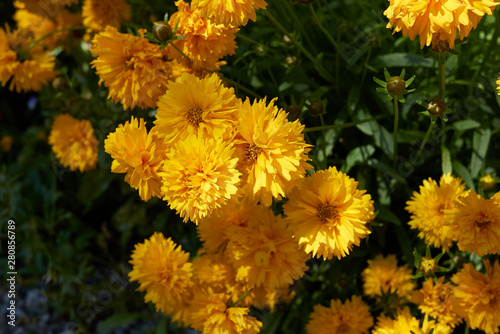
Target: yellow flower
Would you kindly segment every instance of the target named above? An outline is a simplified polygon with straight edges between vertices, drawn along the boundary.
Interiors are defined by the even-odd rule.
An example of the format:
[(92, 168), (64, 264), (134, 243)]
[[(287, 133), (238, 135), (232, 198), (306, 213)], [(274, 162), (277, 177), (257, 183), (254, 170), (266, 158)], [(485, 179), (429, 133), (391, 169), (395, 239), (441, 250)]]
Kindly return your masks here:
[(454, 287), (449, 283), (444, 283), (444, 277), (440, 277), (436, 284), (431, 278), (424, 282), (422, 288), (415, 292), (412, 302), (416, 303), (421, 311), (432, 318), (437, 319), (440, 323), (445, 324), (453, 328), (462, 322), (462, 318), (458, 316), (454, 309), (456, 301), (454, 294)]
[(0, 28), (0, 81), (4, 87), (10, 79), (9, 90), (18, 92), (40, 91), (43, 85), (45, 85), (57, 76), (57, 71), (54, 70), (55, 66), (55, 57), (51, 55), (51, 51), (45, 51), (41, 45), (31, 48), (29, 52), (21, 58), (18, 53), (25, 50), (33, 40), (19, 31), (11, 32), (7, 24), (6, 29)]
[(437, 323), (433, 320), (429, 320), (426, 315), (421, 325), (419, 320), (412, 316), (408, 307), (405, 308), (398, 310), (397, 316), (393, 319), (382, 314), (377, 320), (377, 323), (374, 329), (371, 333), (374, 334), (428, 334), (431, 329), (433, 329), (433, 334), (451, 334), (453, 329), (441, 323)]
[(167, 61), (168, 54), (166, 50), (160, 50), (159, 45), (150, 43), (144, 36), (145, 30), (139, 29), (139, 36), (119, 33), (116, 28), (109, 26), (94, 38), (91, 52), (98, 57), (91, 62), (100, 78), (99, 82), (109, 88), (109, 98), (114, 102), (121, 102), (125, 109), (137, 106), (141, 108), (155, 108), (159, 97), (166, 92), (168, 80), (172, 79), (173, 68), (179, 64)]
[(78, 0), (47, 0), (43, 1), (37, 0), (20, 0), (19, 3), (22, 3), (24, 7), (28, 10), (33, 13), (45, 13), (50, 14), (57, 10), (60, 10), (61, 7), (68, 6), (74, 3), (78, 3)]
[(451, 0), (390, 0), (390, 5), (384, 14), (390, 20), (386, 27), (390, 29), (394, 26), (393, 33), (402, 31), (403, 35), (408, 37), (413, 41), (418, 34), (420, 37), (420, 44), (421, 48), (431, 45), (434, 48), (439, 47), (440, 43), (446, 49), (453, 49), (457, 35), (457, 30), (460, 34), (460, 39), (463, 40), (478, 23), (484, 14), (492, 15), (492, 11), (498, 3), (490, 0), (463, 0), (459, 1)]
[(94, 134), (94, 130), (91, 123), (87, 120), (78, 120), (67, 114), (61, 114), (55, 118), (48, 140), (52, 146), (52, 150), (62, 165), (69, 168), (73, 171), (79, 170), (81, 172), (90, 170), (96, 168), (97, 160), (98, 142)]
[(270, 289), (285, 287), (292, 284), (294, 280), (300, 279), (308, 268), (305, 263), (308, 257), (298, 246), (291, 233), (287, 229), (287, 225), (281, 216), (275, 216), (272, 210), (268, 210), (257, 216), (255, 212), (249, 219), (248, 226), (244, 227), (233, 225), (229, 230), (230, 239), (227, 248), (226, 253), (237, 272), (236, 277), (237, 281), (246, 283), (250, 286), (263, 286)]
[(498, 95), (500, 95), (500, 76), (499, 76), (496, 82), (496, 83), (498, 86), (497, 85)]
[(177, 34), (187, 36), (183, 38), (173, 42), (193, 63), (189, 62), (184, 56), (171, 46), (169, 46), (170, 54), (173, 58), (185, 64), (189, 64), (194, 70), (204, 68), (213, 71), (217, 71), (225, 62), (220, 61), (224, 56), (235, 54), (236, 45), (235, 38), (235, 34), (239, 29), (235, 27), (226, 27), (220, 24), (215, 24), (200, 15), (199, 10), (190, 8), (189, 3), (180, 0), (175, 2), (178, 9), (170, 18), (168, 24), (174, 29), (178, 22)]
[(361, 238), (365, 237), (371, 232), (366, 225), (374, 218), (373, 202), (370, 195), (363, 190), (357, 190), (358, 182), (339, 171), (335, 167), (331, 167), (327, 170), (320, 170), (308, 177), (288, 196), (289, 200), (283, 207), (290, 228), (300, 245), (306, 244), (305, 251), (318, 258), (321, 256), (325, 259), (330, 259), (334, 256), (339, 258), (347, 256), (354, 246), (359, 246)]
[(12, 136), (8, 135), (4, 135), (0, 140), (0, 146), (3, 152), (9, 152), (11, 149), (13, 142), (14, 141)]
[(446, 212), (453, 220), (450, 231), (451, 238), (457, 240), (458, 250), (474, 252), (479, 256), (483, 256), (487, 254), (500, 254), (500, 202), (494, 199), (485, 199), (480, 195), (470, 190), (467, 194), (459, 198), (455, 203), (455, 208)]
[(249, 218), (253, 215), (259, 216), (264, 214), (270, 209), (262, 205), (258, 205), (254, 199), (249, 197), (245, 197), (241, 200), (232, 200), (209, 216), (204, 219), (198, 224), (197, 229), (200, 239), (203, 243), (203, 247), (210, 253), (215, 253), (224, 251), (231, 236), (229, 228), (234, 225), (247, 227)]
[(162, 176), (163, 185), (161, 189), (164, 200), (167, 200), (171, 209), (175, 209), (186, 222), (190, 220), (197, 224), (200, 220), (209, 215), (216, 209), (227, 203), (230, 198), (235, 195), (238, 189), (236, 185), (239, 183), (240, 174), (236, 168), (237, 158), (233, 158), (234, 147), (221, 139), (207, 138), (195, 135), (191, 135), (184, 140), (173, 145), (164, 162)]
[(411, 200), (406, 202), (407, 205), (405, 209), (411, 214), (410, 227), (414, 229), (419, 229), (419, 237), (425, 240), (426, 244), (436, 247), (442, 247), (444, 253), (451, 247), (453, 241), (450, 232), (450, 226), (453, 220), (453, 216), (445, 215), (446, 210), (454, 208), (454, 201), (464, 194), (464, 190), (465, 186), (460, 178), (455, 178), (449, 173), (441, 176), (439, 185), (433, 179), (424, 180), (422, 186), (420, 186), (420, 193), (414, 191)]
[(199, 286), (210, 287), (214, 293), (225, 293), (232, 302), (236, 302), (248, 288), (242, 284), (236, 282), (236, 272), (231, 264), (227, 261), (227, 257), (222, 253), (213, 254), (209, 253), (205, 253), (193, 260), (193, 279)]
[(110, 170), (114, 173), (126, 173), (125, 180), (133, 188), (139, 190), (139, 195), (144, 201), (148, 201), (152, 196), (161, 197), (161, 191), (162, 181), (159, 175), (160, 168), (166, 156), (166, 147), (161, 140), (159, 140), (153, 131), (148, 132), (145, 126), (144, 120), (132, 117), (130, 123), (127, 121), (124, 125), (120, 124), (116, 131), (109, 134), (105, 142), (105, 150), (114, 159)]
[(466, 263), (460, 272), (456, 273), (452, 278), (453, 283), (457, 285), (454, 290), (454, 293), (458, 304), (457, 313), (463, 317), (471, 329), (479, 329), (484, 331), (488, 334), (498, 333), (498, 328), (500, 325), (500, 295), (500, 266), (496, 260), (492, 267), (489, 261), (483, 260), (484, 265), (486, 270), (485, 274), (478, 272), (471, 263)]
[(397, 260), (395, 255), (389, 255), (385, 257), (379, 253), (373, 260), (368, 260), (368, 267), (362, 271), (363, 287), (364, 294), (371, 297), (381, 296), (382, 292), (387, 293), (390, 289), (393, 294), (395, 291), (400, 298), (408, 298), (415, 287), (412, 277), (412, 271), (406, 264), (400, 267), (397, 264)]
[(237, 118), (237, 111), (236, 107), (237, 99), (234, 94), (234, 89), (225, 87), (217, 74), (213, 74), (201, 80), (193, 74), (183, 73), (177, 80), (169, 82), (166, 88), (166, 92), (159, 100), (155, 123), (155, 127), (160, 137), (164, 138), (167, 143), (171, 144), (184, 140), (189, 134), (199, 134), (205, 138), (217, 138), (232, 139), (234, 130), (234, 124)]
[(346, 300), (344, 304), (340, 300), (332, 299), (330, 303), (330, 307), (325, 307), (321, 305), (315, 305), (313, 312), (310, 316), (310, 320), (306, 327), (306, 333), (311, 334), (350, 333), (357, 334), (368, 333), (369, 328), (373, 326), (373, 318), (369, 310), (369, 306), (362, 301), (361, 297), (357, 296), (352, 296), (351, 300)]
[(176, 245), (171, 238), (166, 239), (162, 233), (156, 232), (143, 243), (136, 244), (130, 262), (133, 267), (129, 275), (131, 282), (136, 281), (140, 284), (138, 291), (146, 291), (145, 302), (153, 302), (157, 310), (170, 315), (174, 309), (178, 307), (182, 307), (185, 301), (191, 299), (193, 286), (192, 275), (192, 264), (188, 262), (190, 255), (182, 250), (180, 245)]
[(85, 27), (88, 27), (88, 31), (98, 32), (109, 26), (119, 28), (122, 23), (130, 19), (131, 6), (124, 0), (84, 0), (82, 8), (83, 23)]
[(235, 26), (246, 25), (249, 19), (255, 22), (256, 20), (256, 16), (255, 9), (264, 9), (267, 7), (267, 3), (263, 0), (192, 0), (192, 7), (199, 9), (200, 15), (217, 24), (222, 24), (226, 26)]
[(495, 184), (495, 180), (492, 176), (491, 174), (486, 174), (486, 175), (480, 178), (480, 185), (484, 190), (488, 190), (492, 188)]
[(242, 333), (247, 334), (259, 333), (262, 323), (254, 317), (248, 316), (249, 309), (245, 307), (227, 307), (228, 296), (223, 293), (214, 293), (211, 288), (200, 288), (195, 291), (194, 297), (190, 305), (190, 321), (192, 328), (199, 331), (203, 334), (219, 333), (236, 334)]
[(252, 195), (264, 205), (270, 205), (273, 198), (280, 199), (288, 194), (296, 185), (298, 180), (304, 177), (306, 170), (313, 168), (307, 163), (309, 159), (307, 155), (311, 148), (305, 141), (302, 132), (304, 126), (297, 120), (291, 123), (286, 119), (287, 115), (283, 109), (279, 109), (274, 105), (275, 99), (271, 100), (268, 106), (265, 99), (257, 100), (251, 106), (249, 98), (239, 106), (239, 122), (237, 126), (238, 134), (235, 140), (239, 161), (238, 168), (243, 174), (243, 186), (248, 194)]

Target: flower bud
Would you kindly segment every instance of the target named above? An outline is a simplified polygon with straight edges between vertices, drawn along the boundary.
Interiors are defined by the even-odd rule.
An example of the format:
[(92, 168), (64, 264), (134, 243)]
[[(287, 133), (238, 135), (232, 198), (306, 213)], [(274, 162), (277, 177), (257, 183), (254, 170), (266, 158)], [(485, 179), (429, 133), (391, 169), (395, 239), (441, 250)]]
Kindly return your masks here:
[(288, 117), (287, 117), (289, 121), (294, 121), (299, 117), (301, 113), (301, 107), (295, 104), (291, 104), (286, 107), (286, 112), (288, 113)]
[(170, 25), (164, 21), (155, 21), (152, 29), (153, 35), (157, 40), (161, 42), (165, 42), (169, 40), (173, 37), (173, 33), (172, 29)]
[(402, 93), (405, 89), (405, 80), (398, 76), (392, 76), (387, 82), (387, 90), (390, 94), (394, 95), (398, 95)]
[(494, 178), (490, 175), (492, 174), (488, 174), (480, 178), (480, 185), (484, 190), (488, 190), (490, 189), (494, 186), (495, 182)]
[(434, 274), (439, 268), (436, 262), (433, 258), (425, 256), (424, 257), (423, 256), (419, 265), (419, 270), (423, 272), (425, 276), (430, 276)]
[(296, 56), (292, 55), (285, 57), (285, 61), (287, 65), (291, 66), (296, 64), (298, 60)]
[(437, 98), (433, 98), (428, 102), (427, 109), (427, 110), (431, 115), (438, 116), (444, 113), (446, 109), (446, 105), (444, 101), (441, 99)]
[(318, 99), (319, 100), (314, 100), (311, 104), (309, 108), (309, 112), (313, 115), (318, 116), (322, 114), (324, 109), (324, 106), (322, 101)]

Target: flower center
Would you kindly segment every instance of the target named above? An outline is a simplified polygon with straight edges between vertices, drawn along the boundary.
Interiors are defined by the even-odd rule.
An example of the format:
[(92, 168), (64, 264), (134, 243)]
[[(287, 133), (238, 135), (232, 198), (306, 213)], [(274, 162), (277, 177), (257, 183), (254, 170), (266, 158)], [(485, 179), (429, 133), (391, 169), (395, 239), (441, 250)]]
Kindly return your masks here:
[(350, 326), (348, 324), (344, 323), (343, 323), (339, 325), (336, 332), (341, 334), (346, 333), (350, 333)]
[(481, 213), (476, 219), (475, 223), (481, 230), (487, 227), (488, 224), (489, 226), (490, 221), (488, 215), (484, 213)]
[(257, 158), (262, 151), (263, 150), (259, 147), (255, 145), (249, 145), (245, 151), (245, 160), (250, 163), (252, 163), (257, 160)]
[(198, 107), (194, 106), (196, 107), (191, 107), (187, 110), (186, 114), (186, 118), (193, 126), (198, 127), (201, 122), (203, 121), (202, 116), (202, 110)]
[(320, 221), (324, 224), (328, 222), (328, 220), (329, 220), (337, 218), (338, 214), (338, 213), (335, 207), (327, 203), (323, 203), (318, 206), (317, 218), (318, 217)]

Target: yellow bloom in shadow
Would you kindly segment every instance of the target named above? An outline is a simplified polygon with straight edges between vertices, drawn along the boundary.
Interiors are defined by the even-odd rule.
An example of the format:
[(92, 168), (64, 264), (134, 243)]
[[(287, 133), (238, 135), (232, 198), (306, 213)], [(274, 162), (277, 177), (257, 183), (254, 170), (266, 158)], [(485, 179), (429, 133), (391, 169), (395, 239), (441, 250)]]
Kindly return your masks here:
[(256, 16), (255, 9), (264, 9), (267, 7), (267, 3), (263, 0), (193, 0), (192, 3), (193, 8), (198, 8), (202, 16), (217, 24), (222, 24), (226, 26), (234, 26), (236, 27), (241, 25), (245, 26), (248, 22), (248, 20), (256, 21)]

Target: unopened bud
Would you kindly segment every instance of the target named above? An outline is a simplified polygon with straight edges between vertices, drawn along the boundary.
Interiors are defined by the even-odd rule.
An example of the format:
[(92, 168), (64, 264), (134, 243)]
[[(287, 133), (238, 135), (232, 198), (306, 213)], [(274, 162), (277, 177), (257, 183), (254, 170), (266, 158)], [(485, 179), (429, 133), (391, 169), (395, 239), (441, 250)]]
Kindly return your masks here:
[(314, 100), (311, 104), (309, 108), (309, 112), (313, 115), (318, 116), (322, 114), (324, 109), (324, 106), (322, 101), (318, 99), (319, 100)]
[(444, 113), (446, 109), (446, 105), (444, 101), (441, 99), (437, 98), (433, 98), (428, 102), (427, 109), (427, 110), (431, 115), (438, 116)]
[(405, 89), (405, 80), (398, 76), (392, 76), (387, 82), (387, 90), (390, 94), (394, 95), (398, 95), (402, 93)]
[(155, 21), (152, 29), (153, 35), (157, 40), (161, 42), (165, 42), (169, 40), (173, 37), (173, 33), (172, 29), (170, 25), (164, 21)]
[(288, 113), (288, 117), (287, 117), (289, 121), (294, 121), (300, 116), (301, 112), (301, 107), (296, 104), (291, 104), (286, 107), (286, 112)]

